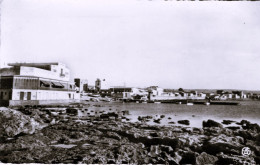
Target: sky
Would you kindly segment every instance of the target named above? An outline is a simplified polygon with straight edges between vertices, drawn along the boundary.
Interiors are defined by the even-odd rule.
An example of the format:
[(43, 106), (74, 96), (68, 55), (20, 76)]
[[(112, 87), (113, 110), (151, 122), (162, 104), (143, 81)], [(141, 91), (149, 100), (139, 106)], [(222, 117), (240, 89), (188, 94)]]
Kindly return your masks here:
[(165, 88), (204, 89), (237, 89), (260, 90), (260, 2), (181, 2), (157, 0), (68, 0), (3, 0), (1, 7), (1, 39), (0, 58), (2, 66), (9, 62), (63, 62), (71, 69), (72, 78), (88, 79), (90, 85), (94, 85), (96, 78), (105, 79), (107, 84), (113, 86), (145, 87), (155, 85)]

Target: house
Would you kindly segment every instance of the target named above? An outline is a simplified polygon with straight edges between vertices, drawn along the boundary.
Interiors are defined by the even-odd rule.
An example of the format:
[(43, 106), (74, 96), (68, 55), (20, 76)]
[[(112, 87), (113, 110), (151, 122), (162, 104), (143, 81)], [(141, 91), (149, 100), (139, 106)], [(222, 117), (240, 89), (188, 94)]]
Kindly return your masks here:
[(79, 94), (76, 93), (74, 83), (70, 83), (70, 71), (64, 64), (60, 63), (10, 63), (8, 68), (0, 68), (0, 105), (9, 105), (13, 106), (20, 105), (36, 105), (43, 104), (64, 103), (74, 101), (79, 101)]
[(141, 88), (133, 88), (135, 87), (131, 88), (131, 91), (124, 91), (123, 94), (123, 99), (128, 99), (126, 100), (132, 99), (136, 99), (138, 100), (142, 98), (146, 98), (148, 96), (148, 92), (145, 90)]

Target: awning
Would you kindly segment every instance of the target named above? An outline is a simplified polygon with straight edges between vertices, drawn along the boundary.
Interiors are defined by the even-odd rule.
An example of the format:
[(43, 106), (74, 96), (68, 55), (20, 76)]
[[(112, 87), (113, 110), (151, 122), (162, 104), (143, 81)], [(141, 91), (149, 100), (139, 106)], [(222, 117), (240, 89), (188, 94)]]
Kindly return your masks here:
[(42, 80), (40, 80), (40, 83), (44, 85), (45, 87), (49, 87), (50, 85), (50, 83), (46, 81)]
[(53, 86), (54, 87), (61, 88), (65, 87), (59, 82), (52, 82)]

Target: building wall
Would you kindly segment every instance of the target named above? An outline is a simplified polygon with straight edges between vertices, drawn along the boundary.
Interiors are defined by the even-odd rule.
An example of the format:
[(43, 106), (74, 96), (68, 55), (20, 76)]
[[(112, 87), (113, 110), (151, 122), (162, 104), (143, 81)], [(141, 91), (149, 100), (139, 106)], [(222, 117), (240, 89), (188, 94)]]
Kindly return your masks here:
[(12, 92), (12, 100), (65, 100), (80, 99), (80, 95), (72, 91), (59, 91), (41, 90), (23, 89), (13, 89)]
[(31, 76), (42, 77), (46, 78), (59, 80), (64, 81), (69, 81), (70, 75), (70, 73), (68, 69), (64, 66), (53, 66), (52, 71), (41, 69), (33, 67), (21, 66), (20, 69), (20, 75), (27, 76)]

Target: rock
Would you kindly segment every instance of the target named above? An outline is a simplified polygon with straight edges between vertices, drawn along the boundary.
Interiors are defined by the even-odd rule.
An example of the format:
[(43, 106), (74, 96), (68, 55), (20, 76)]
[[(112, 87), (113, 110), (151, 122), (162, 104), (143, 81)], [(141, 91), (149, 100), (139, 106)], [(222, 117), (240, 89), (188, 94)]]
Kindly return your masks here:
[(190, 121), (188, 120), (179, 120), (178, 122), (179, 124), (190, 125)]
[(0, 119), (1, 123), (0, 128), (0, 137), (3, 136), (13, 137), (14, 136), (22, 133), (27, 134), (32, 134), (36, 131), (34, 130), (39, 130), (43, 128), (44, 126), (43, 122), (39, 123), (40, 122), (35, 121), (35, 119), (30, 117), (30, 116), (25, 115), (22, 113), (16, 110), (9, 109), (7, 108), (1, 107), (0, 112)]
[(165, 153), (169, 153), (173, 152), (173, 148), (170, 146), (161, 145), (161, 150), (167, 152)]
[(203, 148), (202, 146), (203, 151), (207, 152), (208, 154), (215, 155), (218, 153), (222, 152), (226, 154), (240, 154), (240, 152), (243, 146), (244, 140), (242, 137), (237, 136), (233, 137), (229, 137), (223, 134), (219, 134), (221, 135), (212, 138), (207, 142), (203, 144)]
[(210, 155), (204, 152), (203, 152), (197, 157), (196, 158), (196, 164), (198, 165), (211, 164), (215, 164), (215, 163), (218, 159), (218, 158), (212, 155)]
[(196, 156), (194, 152), (189, 152), (185, 153), (182, 157), (181, 161), (178, 163), (183, 164), (195, 164), (196, 162)]
[(202, 125), (204, 129), (204, 127), (216, 127), (223, 128), (222, 124), (219, 123), (213, 120), (208, 119), (210, 120), (206, 121), (203, 121)]
[(177, 151), (176, 153), (175, 151), (174, 156), (173, 158), (177, 165), (178, 163), (179, 165), (179, 163), (182, 159), (182, 155), (181, 157)]
[(255, 163), (254, 158), (246, 156), (234, 155), (228, 155), (221, 153), (217, 155), (217, 156), (219, 160), (215, 163), (218, 164), (248, 164), (252, 165), (257, 163), (256, 162)]
[(237, 124), (242, 126), (243, 129), (247, 129), (252, 130), (258, 132), (260, 132), (260, 126), (257, 124), (253, 124), (246, 120), (242, 120), (239, 124), (238, 122)]
[(229, 120), (224, 120), (223, 119), (222, 124), (229, 125), (232, 123), (236, 122), (235, 121)]
[(155, 119), (153, 120), (154, 122), (159, 124), (161, 119)]
[(254, 134), (251, 133), (251, 132), (244, 130), (236, 130), (238, 131), (234, 131), (234, 135), (242, 137), (246, 140), (248, 139), (249, 140), (255, 140), (255, 138)]
[(175, 124), (175, 122), (171, 121), (172, 122), (168, 122), (168, 124)]
[(96, 152), (94, 151), (90, 151), (90, 153), (89, 153), (91, 156), (96, 155)]
[(158, 145), (151, 145), (149, 155), (152, 157), (157, 157), (161, 152), (161, 151)]
[(183, 132), (192, 133), (193, 132), (193, 128), (188, 127), (188, 128), (185, 127), (183, 128), (182, 129)]
[(240, 127), (234, 126), (230, 126), (225, 128), (228, 128), (226, 129), (236, 130), (240, 129)]

